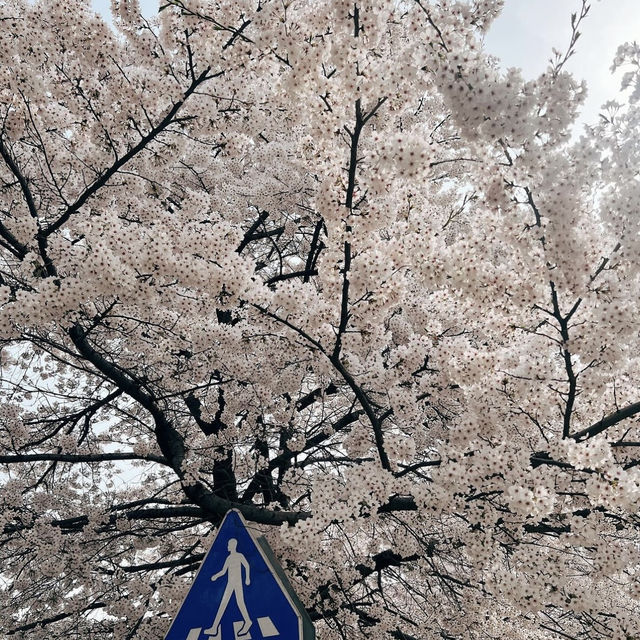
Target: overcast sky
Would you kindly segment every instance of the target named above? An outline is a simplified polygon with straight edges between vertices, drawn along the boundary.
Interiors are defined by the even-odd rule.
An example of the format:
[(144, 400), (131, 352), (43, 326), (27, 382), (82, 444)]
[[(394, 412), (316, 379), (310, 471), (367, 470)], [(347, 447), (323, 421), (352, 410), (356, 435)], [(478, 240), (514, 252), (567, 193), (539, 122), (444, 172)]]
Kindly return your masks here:
[[(581, 0), (505, 0), (505, 10), (492, 27), (485, 41), (487, 50), (500, 58), (504, 68), (520, 67), (527, 79), (535, 77), (545, 70), (554, 47), (565, 52), (571, 32), (570, 23), (571, 12), (580, 12)], [(618, 45), (627, 41), (640, 40), (640, 0), (592, 0), (590, 13), (581, 25), (582, 35), (578, 42), (577, 52), (566, 67), (577, 77), (588, 82), (589, 95), (581, 118), (582, 122), (595, 122), (601, 103), (616, 97), (619, 88), (620, 74), (613, 77), (609, 70)], [(151, 15), (157, 11), (158, 0), (140, 0), (143, 14)], [(92, 0), (94, 7), (104, 15), (108, 12), (109, 0)]]
[[(490, 30), (485, 40), (486, 49), (500, 58), (504, 67), (520, 67), (527, 79), (535, 77), (544, 71), (554, 47), (565, 52), (571, 34), (570, 17), (571, 13), (580, 11), (581, 0), (505, 0), (505, 9)], [(576, 54), (565, 67), (578, 78), (587, 80), (589, 94), (581, 118), (582, 122), (595, 122), (601, 104), (618, 96), (621, 73), (611, 74), (610, 69), (618, 45), (628, 41), (640, 40), (640, 0), (592, 0), (590, 12), (580, 27), (582, 35), (578, 41)]]

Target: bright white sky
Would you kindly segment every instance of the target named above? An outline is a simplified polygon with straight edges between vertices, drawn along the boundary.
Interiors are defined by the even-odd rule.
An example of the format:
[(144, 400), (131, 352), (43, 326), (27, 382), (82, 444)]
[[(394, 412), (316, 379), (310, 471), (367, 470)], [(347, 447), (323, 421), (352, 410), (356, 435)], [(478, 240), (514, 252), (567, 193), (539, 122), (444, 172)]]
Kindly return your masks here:
[[(520, 67), (527, 79), (534, 78), (545, 70), (554, 47), (564, 52), (569, 42), (571, 12), (580, 13), (581, 0), (505, 0), (505, 9), (486, 36), (486, 49), (501, 59), (503, 68)], [(576, 55), (570, 60), (566, 68), (574, 73), (576, 77), (587, 81), (589, 93), (581, 119), (584, 123), (596, 121), (600, 105), (606, 101), (615, 98), (619, 90), (620, 74), (612, 75), (609, 70), (618, 45), (627, 41), (640, 40), (640, 0), (591, 0), (591, 11), (581, 26), (582, 36), (578, 42)], [(139, 0), (144, 15), (151, 15), (157, 11), (158, 0)], [(109, 0), (91, 0), (96, 10), (106, 15), (109, 10)]]

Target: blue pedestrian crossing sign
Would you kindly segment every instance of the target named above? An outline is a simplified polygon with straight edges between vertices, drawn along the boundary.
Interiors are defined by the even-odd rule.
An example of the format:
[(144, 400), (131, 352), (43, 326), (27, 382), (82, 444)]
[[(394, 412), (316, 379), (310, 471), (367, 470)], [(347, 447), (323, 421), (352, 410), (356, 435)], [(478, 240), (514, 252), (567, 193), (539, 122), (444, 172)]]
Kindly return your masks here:
[(255, 538), (238, 510), (230, 510), (224, 517), (216, 536), (197, 573), (192, 585), (164, 640), (314, 640), (315, 636), (312, 623), (264, 538)]

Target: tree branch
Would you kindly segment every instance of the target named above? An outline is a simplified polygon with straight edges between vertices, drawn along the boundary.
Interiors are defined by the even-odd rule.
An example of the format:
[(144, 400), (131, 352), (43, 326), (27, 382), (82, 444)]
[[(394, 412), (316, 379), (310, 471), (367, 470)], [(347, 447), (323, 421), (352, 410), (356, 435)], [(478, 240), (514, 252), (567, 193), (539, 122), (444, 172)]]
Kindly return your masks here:
[(168, 461), (162, 456), (151, 454), (143, 455), (132, 452), (112, 452), (77, 454), (72, 454), (52, 453), (19, 454), (5, 455), (0, 455), (0, 464), (32, 463), (45, 461), (71, 463), (75, 464), (82, 463), (100, 463), (110, 461), (139, 460), (157, 463), (169, 466)]
[(263, 307), (254, 304), (252, 306), (271, 318), (285, 325), (297, 333), (316, 348), (328, 358), (331, 363), (351, 389), (365, 412), (373, 428), (375, 441), (381, 463), (384, 469), (391, 470), (389, 459), (384, 448), (384, 440), (382, 430), (382, 421), (378, 416), (369, 398), (363, 389), (358, 385), (353, 377), (342, 363), (339, 356), (329, 355), (321, 343), (316, 340), (304, 331), (287, 320), (282, 318)]
[(184, 440), (159, 406), (153, 396), (143, 388), (142, 383), (107, 360), (90, 345), (82, 328), (76, 324), (68, 332), (80, 354), (106, 377), (149, 412), (154, 420), (156, 438), (162, 452), (170, 465), (182, 483), (183, 491), (188, 498), (206, 512), (209, 518), (215, 521), (230, 509), (236, 508), (249, 520), (265, 524), (278, 525), (286, 522), (292, 524), (310, 515), (303, 512), (271, 511), (252, 504), (243, 504), (217, 496), (200, 483), (190, 484), (184, 482), (184, 473), (182, 467), (186, 451)]
[(98, 190), (104, 186), (115, 173), (148, 146), (148, 144), (152, 141), (173, 122), (176, 115), (186, 101), (202, 83), (220, 75), (225, 72), (220, 72), (213, 75), (209, 75), (210, 68), (207, 68), (194, 80), (185, 92), (182, 99), (174, 104), (172, 108), (158, 124), (154, 127), (133, 147), (106, 170), (101, 175), (96, 181), (87, 188), (73, 204), (69, 206), (63, 214), (43, 231), (43, 236), (48, 237), (66, 223), (70, 217), (78, 211)]
[(606, 416), (599, 421), (584, 429), (572, 435), (572, 438), (579, 442), (587, 439), (599, 434), (624, 420), (640, 413), (640, 402), (636, 402), (628, 405)]
[[(63, 620), (76, 614), (76, 612), (67, 612), (65, 613), (61, 613), (55, 616), (38, 620), (12, 629), (7, 631), (7, 635), (12, 635), (33, 629), (39, 627), (43, 627), (56, 622)], [(84, 612), (92, 610), (106, 607), (108, 603), (102, 602), (93, 602), (84, 607)]]
[(553, 281), (550, 282), (552, 295), (553, 311), (553, 316), (558, 322), (563, 343), (561, 351), (564, 361), (569, 387), (563, 412), (563, 430), (562, 437), (567, 439), (570, 435), (570, 428), (573, 409), (577, 395), (577, 376), (574, 371), (573, 366), (572, 356), (567, 346), (569, 339), (568, 323), (578, 308), (582, 300), (578, 299), (568, 314), (563, 316), (560, 310), (557, 292)]
[(0, 154), (19, 184), (29, 211), (31, 217), (37, 219), (38, 215), (37, 208), (32, 194), (27, 179), (21, 171), (12, 157), (9, 151), (2, 141), (2, 137), (0, 135)]

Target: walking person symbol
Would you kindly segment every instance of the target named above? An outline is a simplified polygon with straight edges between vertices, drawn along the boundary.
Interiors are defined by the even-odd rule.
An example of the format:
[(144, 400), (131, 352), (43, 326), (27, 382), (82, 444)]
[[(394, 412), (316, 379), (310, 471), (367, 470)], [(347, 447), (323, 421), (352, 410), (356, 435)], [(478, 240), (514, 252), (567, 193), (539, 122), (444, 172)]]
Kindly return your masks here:
[(242, 574), (242, 567), (245, 571), (244, 586), (250, 586), (250, 571), (249, 564), (244, 555), (236, 550), (238, 541), (234, 538), (229, 538), (227, 546), (229, 553), (221, 570), (210, 577), (212, 582), (227, 574), (227, 584), (211, 627), (205, 630), (205, 634), (214, 636), (214, 640), (219, 640), (220, 623), (232, 595), (235, 595), (237, 605), (243, 618), (243, 624), (237, 631), (237, 636), (244, 636), (248, 633), (252, 623), (247, 610), (244, 597)]

